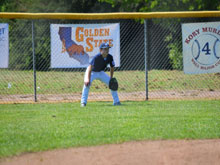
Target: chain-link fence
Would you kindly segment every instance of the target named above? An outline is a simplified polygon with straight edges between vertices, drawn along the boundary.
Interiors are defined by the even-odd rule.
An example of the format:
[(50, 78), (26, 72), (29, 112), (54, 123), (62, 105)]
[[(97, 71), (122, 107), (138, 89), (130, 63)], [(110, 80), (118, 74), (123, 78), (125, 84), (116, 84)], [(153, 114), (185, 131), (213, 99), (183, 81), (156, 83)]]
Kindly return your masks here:
[[(163, 98), (174, 99), (195, 98), (199, 99), (204, 98), (219, 98), (220, 86), (220, 73), (204, 74), (184, 74), (183, 69), (182, 36), (182, 32), (181, 25), (188, 23), (200, 23), (217, 22), (220, 26), (220, 18), (167, 18), (165, 19), (153, 19), (148, 21), (148, 25), (149, 33), (148, 37), (149, 47), (148, 59), (149, 75), (149, 98)], [(219, 61), (219, 59), (216, 60)]]
[[(120, 67), (116, 67), (114, 75), (118, 80), (119, 84), (119, 88), (118, 93), (121, 100), (135, 100), (156, 99), (169, 99), (220, 98), (220, 73), (190, 75), (192, 74), (184, 74), (183, 69), (182, 40), (181, 23), (206, 22), (215, 22), (220, 21), (220, 18), (179, 18), (147, 19), (145, 24), (143, 20), (49, 20), (41, 19), (37, 20), (7, 19), (1, 19), (0, 23), (9, 23), (9, 63), (8, 68), (0, 69), (0, 103), (17, 102), (28, 102), (79, 101), (81, 98), (85, 68), (51, 68), (51, 31), (50, 26), (53, 24), (71, 25), (76, 24), (93, 24), (120, 23)], [(112, 100), (110, 92), (107, 85), (97, 80), (92, 83), (89, 95), (89, 100)], [(109, 74), (109, 68), (105, 71)]]

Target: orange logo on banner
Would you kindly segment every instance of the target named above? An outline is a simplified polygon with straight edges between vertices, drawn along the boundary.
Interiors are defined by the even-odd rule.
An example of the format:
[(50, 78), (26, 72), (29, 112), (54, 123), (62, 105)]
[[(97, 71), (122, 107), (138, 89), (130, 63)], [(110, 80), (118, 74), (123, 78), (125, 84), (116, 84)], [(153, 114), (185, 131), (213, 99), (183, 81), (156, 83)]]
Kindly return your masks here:
[(109, 36), (110, 29), (109, 28), (103, 29), (104, 28), (98, 29), (92, 29), (90, 28), (86, 29), (83, 27), (77, 27), (75, 32), (76, 41), (79, 42), (84, 42), (85, 36), (86, 38), (86, 44), (87, 44), (86, 48), (86, 52), (92, 52), (94, 49), (94, 47), (99, 47), (101, 43), (105, 42), (106, 43), (108, 42), (111, 48), (113, 46), (112, 41), (113, 43), (113, 39), (94, 39), (94, 37), (101, 36), (101, 37), (105, 37)]

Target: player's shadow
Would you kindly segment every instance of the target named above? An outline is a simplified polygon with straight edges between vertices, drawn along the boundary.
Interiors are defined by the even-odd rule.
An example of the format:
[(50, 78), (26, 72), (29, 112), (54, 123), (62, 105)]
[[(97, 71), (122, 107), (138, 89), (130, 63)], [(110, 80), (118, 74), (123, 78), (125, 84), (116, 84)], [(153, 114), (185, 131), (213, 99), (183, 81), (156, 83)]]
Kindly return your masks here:
[[(135, 104), (136, 106), (140, 106), (140, 103), (138, 101), (132, 102), (134, 101), (127, 101), (123, 102), (122, 100), (121, 105), (116, 105), (116, 106), (111, 103), (107, 102), (106, 101), (105, 106), (118, 107), (129, 107), (131, 103), (133, 107)], [(148, 101), (146, 101), (146, 106), (151, 106), (152, 104)]]

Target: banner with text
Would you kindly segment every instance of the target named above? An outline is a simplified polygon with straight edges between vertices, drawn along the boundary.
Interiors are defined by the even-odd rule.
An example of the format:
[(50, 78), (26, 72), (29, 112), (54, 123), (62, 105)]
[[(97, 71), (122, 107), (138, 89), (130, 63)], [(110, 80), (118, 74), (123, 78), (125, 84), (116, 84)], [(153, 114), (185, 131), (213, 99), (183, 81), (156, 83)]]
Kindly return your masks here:
[(0, 23), (0, 68), (8, 68), (9, 58), (9, 30), (8, 26), (9, 28), (8, 24), (4, 23)]
[(211, 73), (215, 73), (220, 72), (220, 22), (212, 22), (208, 23), (190, 23), (182, 24), (182, 37), (183, 51), (183, 55), (184, 73), (189, 74)]
[(115, 62), (115, 66), (118, 67), (120, 66), (120, 27), (119, 22), (115, 24), (51, 24), (51, 68), (80, 68), (87, 67), (90, 61), (95, 55), (99, 53), (99, 48), (100, 44), (104, 42), (109, 44), (111, 47), (109, 52), (113, 57)]

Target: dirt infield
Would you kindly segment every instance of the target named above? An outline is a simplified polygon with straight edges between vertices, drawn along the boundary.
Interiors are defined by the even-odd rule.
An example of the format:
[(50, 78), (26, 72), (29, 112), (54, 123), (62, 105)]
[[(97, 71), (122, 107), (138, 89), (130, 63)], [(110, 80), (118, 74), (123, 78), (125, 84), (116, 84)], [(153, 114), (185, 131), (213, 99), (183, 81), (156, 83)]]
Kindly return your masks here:
[(172, 140), (152, 141), (148, 141), (128, 142), (121, 144), (117, 144), (107, 145), (92, 147), (85, 147), (64, 149), (35, 153), (27, 153), (20, 156), (0, 160), (0, 165), (67, 165), (143, 165), (147, 164), (152, 165), (180, 165), (184, 164), (197, 165), (219, 165), (220, 161), (220, 139), (215, 139), (211, 140)]

